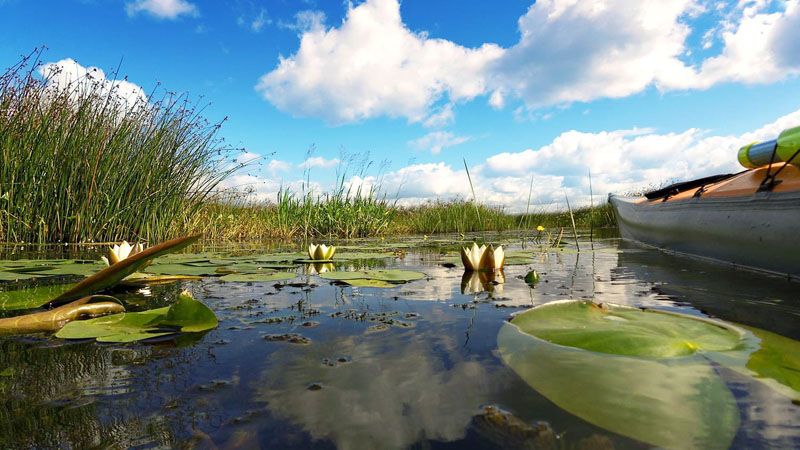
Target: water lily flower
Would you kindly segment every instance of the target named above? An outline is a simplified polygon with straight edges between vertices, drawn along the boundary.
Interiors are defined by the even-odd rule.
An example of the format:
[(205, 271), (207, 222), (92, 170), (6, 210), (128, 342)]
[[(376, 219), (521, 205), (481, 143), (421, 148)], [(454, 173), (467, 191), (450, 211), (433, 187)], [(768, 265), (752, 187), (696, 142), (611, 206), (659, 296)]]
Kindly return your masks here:
[(472, 249), (462, 248), (461, 254), (461, 258), (466, 270), (480, 271), (501, 269), (504, 266), (505, 256), (502, 246), (498, 246), (496, 249), (491, 245), (478, 247), (476, 243), (473, 243)]
[(336, 251), (336, 247), (332, 246), (329, 247), (323, 244), (317, 245), (312, 243), (309, 247), (308, 252), (310, 259), (315, 260), (328, 260), (332, 259)]
[(109, 266), (136, 254), (144, 250), (143, 244), (139, 243), (132, 245), (125, 241), (123, 241), (121, 245), (115, 245), (110, 249), (108, 258), (104, 257), (100, 258)]

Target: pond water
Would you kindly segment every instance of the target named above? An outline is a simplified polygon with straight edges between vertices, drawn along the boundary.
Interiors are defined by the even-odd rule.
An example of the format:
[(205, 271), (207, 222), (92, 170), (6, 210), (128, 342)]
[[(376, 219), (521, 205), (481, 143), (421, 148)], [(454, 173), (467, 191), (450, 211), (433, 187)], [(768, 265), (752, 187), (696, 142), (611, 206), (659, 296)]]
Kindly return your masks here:
[[(395, 248), (391, 257), (350, 259), (334, 263), (335, 269), (393, 268), (423, 272), (426, 277), (390, 288), (351, 286), (319, 277), (325, 268), (296, 264), (294, 280), (232, 283), (213, 276), (143, 289), (114, 290), (132, 311), (169, 305), (183, 288), (216, 312), (220, 326), (204, 335), (183, 335), (169, 341), (116, 344), (60, 340), (47, 333), (0, 337), (0, 448), (54, 447), (219, 448), (342, 448), (347, 449), (464, 448), (651, 448), (653, 443), (635, 439), (614, 424), (614, 403), (590, 375), (564, 376), (563, 384), (573, 391), (569, 400), (539, 393), (525, 377), (506, 364), (497, 339), (513, 313), (556, 300), (579, 299), (681, 312), (763, 329), (793, 340), (800, 340), (800, 286), (796, 282), (668, 254), (609, 237), (581, 238), (581, 253), (570, 244), (563, 250), (540, 251), (537, 246), (508, 235), (490, 238), (529, 256), (522, 264), (506, 264), (503, 283), (465, 276), (456, 252), (458, 236), (347, 242), (348, 246)], [(708, 369), (732, 395), (739, 421), (716, 445), (737, 448), (800, 447), (800, 397), (711, 360)], [(0, 254), (4, 259), (39, 257), (99, 258), (101, 248), (21, 249), (15, 246)], [(637, 407), (642, 417), (671, 405), (663, 392), (656, 390)], [(235, 255), (272, 253), (276, 250), (250, 244), (202, 249)], [(615, 383), (634, 385), (639, 377), (660, 378), (659, 373), (632, 373), (621, 368)], [(714, 434), (713, 411), (700, 411), (694, 426)], [(584, 411), (595, 407), (607, 410), (611, 425)], [(538, 271), (541, 280), (532, 288), (523, 279), (530, 270)], [(0, 291), (21, 287), (30, 281), (0, 282)], [(665, 434), (683, 433), (665, 424)], [(791, 354), (799, 349), (791, 344), (782, 347)]]

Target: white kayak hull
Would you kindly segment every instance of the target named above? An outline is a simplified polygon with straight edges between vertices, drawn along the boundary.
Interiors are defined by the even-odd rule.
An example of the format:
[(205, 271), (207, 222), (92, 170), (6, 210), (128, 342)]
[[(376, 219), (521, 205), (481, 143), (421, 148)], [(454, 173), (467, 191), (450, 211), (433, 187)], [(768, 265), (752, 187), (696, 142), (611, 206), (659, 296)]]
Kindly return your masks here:
[(722, 262), (800, 279), (800, 191), (788, 192), (762, 192), (746, 196), (719, 198), (691, 198), (678, 201), (656, 202), (641, 202), (642, 197), (624, 197), (609, 195), (609, 201), (615, 210), (621, 237), (670, 251), (708, 258)]

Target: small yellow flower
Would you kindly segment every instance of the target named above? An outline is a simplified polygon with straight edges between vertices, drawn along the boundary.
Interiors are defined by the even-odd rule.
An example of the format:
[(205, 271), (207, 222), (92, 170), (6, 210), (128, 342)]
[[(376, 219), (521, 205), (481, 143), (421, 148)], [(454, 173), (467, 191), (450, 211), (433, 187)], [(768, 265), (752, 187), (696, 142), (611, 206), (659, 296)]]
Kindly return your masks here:
[(537, 227), (537, 231), (545, 231), (545, 227), (544, 227), (540, 225), (538, 226)]
[(323, 261), (332, 259), (337, 249), (333, 246), (329, 247), (323, 244), (319, 245), (311, 243), (308, 249), (308, 253), (311, 260), (319, 260)]
[(104, 256), (100, 258), (109, 266), (119, 262), (144, 250), (143, 244), (139, 243), (132, 245), (125, 241), (123, 241), (121, 245), (115, 245), (109, 250), (108, 259)]
[(501, 269), (504, 265), (505, 257), (502, 246), (498, 246), (496, 250), (492, 245), (478, 247), (476, 243), (473, 243), (472, 249), (462, 248), (461, 253), (461, 258), (466, 270), (472, 270), (476, 271)]

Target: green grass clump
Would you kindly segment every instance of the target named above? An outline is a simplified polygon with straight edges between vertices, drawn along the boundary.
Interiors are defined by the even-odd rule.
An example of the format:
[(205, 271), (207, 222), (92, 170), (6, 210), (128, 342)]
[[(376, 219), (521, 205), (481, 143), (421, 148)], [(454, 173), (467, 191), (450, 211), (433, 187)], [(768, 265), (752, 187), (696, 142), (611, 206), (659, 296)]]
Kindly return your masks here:
[(245, 194), (219, 194), (206, 202), (187, 220), (184, 233), (203, 232), (208, 239), (229, 240), (263, 239), (272, 238), (305, 239), (328, 237), (353, 238), (387, 234), (398, 212), (393, 203), (376, 195), (373, 190), (348, 189), (342, 184), (332, 192), (318, 195), (308, 192), (299, 196), (285, 189), (278, 191), (277, 202), (261, 202)]
[(217, 167), (224, 150), (215, 135), (221, 124), (208, 123), (184, 95), (165, 94), (159, 99), (152, 95), (133, 104), (124, 104), (111, 83), (86, 77), (67, 85), (55, 86), (52, 79), (37, 76), (37, 51), (0, 76), (0, 242), (81, 242), (91, 240), (143, 239), (153, 242), (169, 237), (175, 226), (201, 207), (206, 196), (231, 169), (221, 170)]

